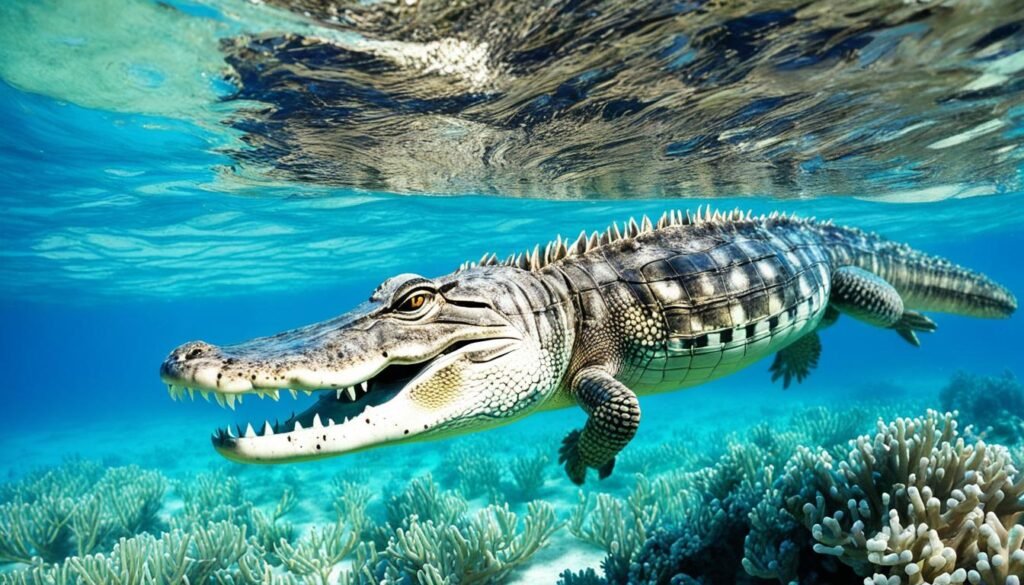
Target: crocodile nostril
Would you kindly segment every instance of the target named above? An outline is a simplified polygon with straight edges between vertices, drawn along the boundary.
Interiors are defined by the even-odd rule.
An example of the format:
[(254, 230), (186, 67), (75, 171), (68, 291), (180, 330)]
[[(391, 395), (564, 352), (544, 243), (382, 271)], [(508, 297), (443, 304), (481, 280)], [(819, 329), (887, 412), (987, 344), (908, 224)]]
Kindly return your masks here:
[(199, 357), (203, 353), (201, 349), (197, 348), (194, 348), (187, 353), (185, 357), (190, 360)]

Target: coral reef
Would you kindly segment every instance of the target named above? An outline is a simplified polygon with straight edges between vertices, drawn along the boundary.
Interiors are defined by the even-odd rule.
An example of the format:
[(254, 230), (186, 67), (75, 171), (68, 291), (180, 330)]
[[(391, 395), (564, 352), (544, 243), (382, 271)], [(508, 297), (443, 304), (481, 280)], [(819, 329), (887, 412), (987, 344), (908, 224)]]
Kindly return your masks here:
[[(421, 450), (386, 460), (372, 453), (356, 464), (343, 463), (326, 474), (297, 466), (258, 468), (217, 464), (212, 471), (171, 479), (154, 470), (73, 460), (0, 486), (0, 585), (70, 585), (192, 583), (227, 585), (457, 585), (505, 583), (547, 546), (571, 542), (605, 555), (599, 570), (576, 566), (557, 577), (564, 585), (628, 584), (645, 585), (793, 584), (916, 585), (1019, 585), (1024, 577), (1024, 440), (1001, 447), (992, 438), (1014, 438), (991, 418), (959, 428), (956, 414), (898, 417), (924, 409), (889, 403), (832, 408), (773, 409), (750, 416), (745, 430), (725, 417), (690, 434), (654, 427), (643, 442), (623, 453), (612, 477), (577, 490), (554, 480), (550, 455), (536, 448), (540, 438), (502, 444), (489, 437), (466, 437), (431, 459), (434, 475), (409, 473), (424, 470)], [(964, 399), (1017, 383), (1007, 377), (953, 383), (962, 406), (975, 404)]]
[[(367, 486), (341, 479), (335, 480), (332, 497), (335, 521), (306, 528), (297, 539), (294, 525), (284, 519), (298, 506), (293, 487), (285, 486), (276, 502), (261, 506), (254, 503), (238, 478), (217, 471), (172, 483), (180, 503), (169, 516), (160, 517), (167, 480), (157, 472), (131, 467), (104, 469), (95, 463), (73, 462), (1, 487), (6, 501), (0, 507), (0, 546), (4, 561), (29, 566), (0, 574), (0, 585), (142, 584), (185, 583), (315, 585), (388, 582), (433, 585), (499, 583), (546, 544), (560, 526), (551, 503), (529, 502), (521, 515), (506, 505), (490, 505), (474, 512), (459, 491), (442, 491), (429, 475), (416, 478), (384, 503), (380, 515), (368, 512), (374, 494)], [(530, 476), (545, 462), (533, 462)], [(351, 557), (351, 567), (342, 566)]]
[(508, 495), (516, 501), (526, 501), (534, 499), (538, 496), (544, 486), (547, 470), (551, 460), (549, 456), (542, 451), (538, 451), (531, 455), (516, 456), (510, 463), (509, 468), (514, 488)]
[(981, 583), (1003, 585), (1011, 575), (1024, 573), (1024, 553), (1019, 549), (1024, 528), (1015, 526), (1024, 513), (1024, 477), (1016, 471), (1007, 449), (982, 443), (967, 444), (959, 436), (954, 416), (930, 411), (923, 417), (878, 424), (877, 432), (851, 441), (846, 459), (837, 463), (828, 451), (799, 448), (776, 483), (751, 516), (753, 529), (747, 538), (744, 566), (751, 574), (792, 584), (802, 581), (799, 553), (809, 543), (816, 554), (832, 556), (855, 574), (875, 583)]
[(972, 426), (970, 433), (988, 441), (1010, 445), (1024, 442), (1024, 387), (1011, 372), (1007, 371), (1000, 376), (982, 376), (961, 372), (954, 374), (948, 383), (939, 393), (941, 408), (946, 411), (957, 411), (962, 421)]
[[(1024, 569), (1024, 528), (1018, 524), (1024, 514), (1024, 475), (1019, 474), (1008, 449), (980, 441), (967, 443), (959, 435), (954, 415), (929, 411), (923, 418), (897, 418), (890, 424), (876, 423), (876, 432), (848, 441), (868, 420), (866, 411), (856, 408), (837, 413), (815, 408), (793, 415), (781, 430), (764, 423), (751, 428), (745, 441), (735, 437), (715, 464), (697, 471), (669, 472), (652, 478), (638, 473), (633, 491), (624, 498), (605, 493), (583, 495), (570, 518), (569, 531), (578, 538), (605, 549), (604, 583), (671, 583), (825, 583), (1018, 585)], [(565, 572), (562, 582), (600, 582), (596, 574)]]
[(167, 481), (157, 472), (143, 470), (135, 466), (103, 469), (98, 464), (71, 460), (59, 468), (31, 475), (19, 482), (3, 486), (3, 502), (0, 506), (0, 562), (14, 562), (29, 563), (38, 558), (46, 562), (57, 562), (72, 554), (86, 555), (112, 544), (121, 538), (157, 528), (157, 516)]
[(505, 493), (502, 487), (504, 472), (503, 462), (491, 455), (499, 449), (484, 447), (472, 448), (466, 445), (460, 444), (451, 448), (441, 463), (440, 476), (446, 485), (454, 486), (469, 499), (482, 496), (493, 504), (505, 501)]
[(470, 517), (457, 517), (450, 521), (421, 520), (413, 515), (407, 522), (408, 528), (398, 528), (381, 555), (372, 550), (368, 556), (355, 561), (350, 582), (372, 584), (384, 582), (397, 583), (407, 576), (424, 585), (465, 585), (499, 583), (514, 569), (525, 562), (546, 544), (559, 525), (555, 518), (554, 509), (549, 503), (537, 501), (529, 503), (521, 531), (519, 517), (506, 506), (490, 505)]

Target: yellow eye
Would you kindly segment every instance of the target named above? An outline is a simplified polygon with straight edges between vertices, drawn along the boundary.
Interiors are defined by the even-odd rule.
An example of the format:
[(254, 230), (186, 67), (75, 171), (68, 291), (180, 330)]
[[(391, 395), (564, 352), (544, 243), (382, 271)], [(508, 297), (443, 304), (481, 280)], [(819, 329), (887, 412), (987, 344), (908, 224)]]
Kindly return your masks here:
[(427, 293), (419, 293), (409, 297), (403, 302), (399, 308), (400, 311), (407, 312), (415, 311), (423, 307), (430, 295)]

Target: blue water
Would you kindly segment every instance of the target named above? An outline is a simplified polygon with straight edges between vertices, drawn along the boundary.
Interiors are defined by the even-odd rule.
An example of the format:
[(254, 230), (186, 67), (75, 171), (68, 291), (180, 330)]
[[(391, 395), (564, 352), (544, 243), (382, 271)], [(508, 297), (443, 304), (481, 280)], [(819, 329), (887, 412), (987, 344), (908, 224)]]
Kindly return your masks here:
[[(336, 473), (371, 479), (382, 503), (423, 472), (439, 473), (451, 445), (435, 443), (279, 468), (243, 469), (214, 455), (208, 435), (218, 425), (283, 415), (293, 406), (250, 400), (234, 413), (212, 404), (171, 402), (157, 372), (167, 352), (189, 339), (231, 344), (333, 317), (359, 304), (385, 278), (408, 271), (436, 277), (492, 251), (502, 257), (552, 239), (675, 208), (718, 207), (791, 212), (869, 229), (985, 273), (1018, 295), (1024, 294), (1024, 162), (1024, 35), (1012, 2), (984, 13), (974, 26), (958, 11), (944, 23), (934, 14), (902, 14), (894, 24), (874, 20), (840, 44), (795, 9), (723, 16), (721, 47), (707, 28), (659, 35), (649, 56), (628, 24), (653, 7), (611, 12), (609, 30), (623, 31), (621, 63), (606, 61), (589, 72), (550, 45), (512, 50), (493, 39), (491, 65), (496, 77), (477, 87), (462, 77), (448, 85), (406, 72), (353, 50), (350, 42), (412, 43), (416, 35), (381, 29), (354, 30), (311, 9), (311, 14), (245, 3), (119, 1), (82, 4), (80, 38), (59, 14), (69, 3), (12, 1), (0, 13), (7, 21), (42, 26), (40, 49), (0, 48), (0, 354), (4, 407), (0, 411), (0, 471), (11, 482), (77, 454), (110, 467), (137, 464), (185, 481), (215, 469), (275, 486), (289, 477), (325, 482)], [(894, 334), (846, 319), (824, 333), (822, 361), (807, 381), (786, 391), (769, 381), (768, 362), (692, 390), (643, 399), (645, 417), (632, 447), (657, 446), (672, 437), (727, 436), (738, 442), (758, 421), (773, 424), (812, 404), (840, 413), (854, 404), (888, 417), (900, 403), (909, 417), (940, 406), (939, 391), (957, 370), (984, 375), (1023, 371), (1024, 320), (1019, 313), (1004, 321), (935, 315), (940, 328), (914, 349)], [(534, 447), (556, 458), (558, 438), (586, 420), (581, 410), (545, 413), (459, 445)], [(560, 569), (596, 567), (604, 551), (563, 534), (539, 559), (541, 582), (553, 582)], [(551, 462), (542, 494), (565, 519), (575, 503), (575, 489)], [(926, 46), (938, 46), (933, 79), (898, 78)], [(181, 45), (181, 57), (138, 52), (148, 36), (164, 30)], [(693, 105), (666, 103), (660, 81), (686, 79), (696, 94)], [(732, 97), (765, 81), (794, 85), (789, 95)], [(561, 75), (546, 94), (520, 80), (541, 79), (545, 66)], [(303, 48), (281, 49), (285, 31), (315, 39)], [(560, 25), (581, 26), (584, 7), (566, 7)], [(125, 10), (125, 31), (97, 16), (104, 10)], [(305, 530), (327, 517), (306, 511), (292, 517)], [(623, 471), (608, 489), (623, 498), (632, 478)], [(169, 494), (160, 517), (170, 523), (178, 502)], [(298, 492), (303, 506), (312, 509), (317, 491)], [(594, 50), (562, 38), (567, 53)], [(718, 455), (718, 445), (694, 439), (695, 447)], [(707, 47), (730, 49), (714, 60)], [(0, 563), (0, 574), (24, 565)], [(472, 46), (455, 55), (472, 61)], [(35, 76), (25, 60), (39, 58)], [(819, 81), (834, 66), (834, 81)]]

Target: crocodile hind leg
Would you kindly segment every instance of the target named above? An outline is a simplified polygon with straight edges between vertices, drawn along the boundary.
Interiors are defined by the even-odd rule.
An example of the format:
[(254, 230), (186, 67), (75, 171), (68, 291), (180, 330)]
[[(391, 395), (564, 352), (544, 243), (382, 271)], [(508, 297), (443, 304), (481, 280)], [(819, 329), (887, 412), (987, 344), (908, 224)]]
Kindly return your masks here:
[(600, 480), (605, 478), (612, 473), (616, 456), (632, 439), (638, 429), (640, 417), (640, 409), (637, 397), (631, 390), (612, 377), (608, 372), (596, 367), (590, 367), (582, 370), (574, 379), (572, 389), (577, 401), (589, 416), (583, 430), (574, 430), (565, 438), (559, 452), (559, 463), (563, 464), (570, 479), (578, 485), (583, 483), (588, 468), (598, 469)]
[(772, 383), (783, 378), (783, 389), (788, 388), (794, 379), (799, 383), (817, 366), (821, 351), (821, 343), (817, 332), (811, 332), (778, 352), (770, 368)]
[(929, 318), (917, 312), (906, 310), (903, 301), (898, 292), (892, 285), (877, 275), (856, 267), (842, 267), (833, 273), (829, 305), (848, 315), (871, 325), (893, 329), (904, 339), (915, 346), (921, 345), (915, 332), (934, 332), (937, 325)]

